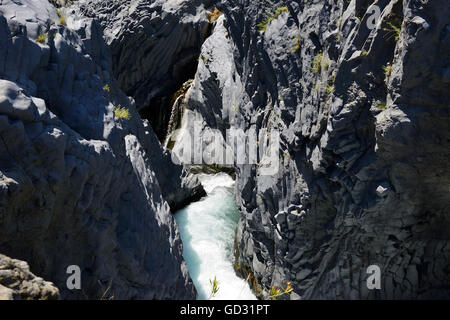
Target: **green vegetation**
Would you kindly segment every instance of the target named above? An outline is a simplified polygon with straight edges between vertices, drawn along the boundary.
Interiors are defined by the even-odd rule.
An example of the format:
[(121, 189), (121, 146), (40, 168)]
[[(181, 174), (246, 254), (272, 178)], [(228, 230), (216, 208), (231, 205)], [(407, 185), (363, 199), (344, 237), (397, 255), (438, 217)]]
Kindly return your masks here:
[(329, 95), (333, 94), (334, 90), (334, 85), (329, 85), (327, 88), (327, 92)]
[(383, 66), (383, 69), (385, 77), (385, 82), (387, 83), (391, 75), (392, 71), (392, 67), (390, 63), (389, 63), (385, 66)]
[(297, 35), (295, 41), (292, 51), (293, 52), (297, 52), (301, 49), (300, 36), (301, 35)]
[(386, 102), (384, 101), (379, 101), (377, 105), (377, 108), (381, 110), (386, 110)]
[(46, 43), (48, 38), (48, 35), (43, 33), (44, 34), (39, 34), (37, 38), (36, 37), (36, 42), (41, 43)]
[(211, 23), (215, 22), (216, 21), (217, 21), (220, 16), (221, 14), (222, 16), (222, 11), (217, 8), (216, 8), (210, 13), (209, 13), (208, 17), (208, 21)]
[(67, 25), (66, 23), (66, 19), (64, 15), (59, 8), (58, 10), (57, 8), (56, 12), (58, 16), (59, 20), (59, 24), (66, 26)]
[(402, 19), (394, 15), (392, 15), (387, 18), (390, 20), (386, 21), (387, 26), (388, 24), (389, 29), (384, 29), (394, 34), (395, 41), (398, 41), (400, 35), (402, 22)]
[(280, 297), (286, 294), (290, 295), (293, 290), (293, 289), (290, 282), (284, 282), (287, 284), (286, 288), (280, 287), (272, 287), (269, 293), (269, 298), (272, 300), (276, 300)]
[(289, 10), (287, 6), (283, 6), (285, 7), (281, 7), (277, 8), (276, 12), (275, 13), (275, 14), (278, 18), (283, 12), (289, 12)]
[(257, 26), (260, 33), (265, 33), (266, 30), (268, 25), (274, 20), (275, 20), (284, 12), (289, 12), (289, 11), (288, 7), (280, 7), (276, 9), (275, 13), (270, 15), (266, 15), (265, 19), (259, 23), (258, 24)]
[(200, 55), (200, 57), (203, 61), (206, 65), (209, 61), (209, 59), (203, 55)]
[(213, 280), (209, 279), (211, 286), (211, 292), (209, 297), (208, 300), (216, 296), (219, 290), (219, 282), (217, 281), (216, 276), (215, 276)]
[(314, 93), (317, 93), (319, 91), (320, 87), (320, 82), (318, 82), (320, 81), (316, 82), (314, 89), (313, 88)]
[(313, 72), (317, 74), (318, 73), (321, 71), (322, 65), (322, 51), (315, 56), (313, 60), (312, 67)]
[(126, 108), (121, 107), (120, 103), (119, 105), (114, 107), (114, 113), (115, 117), (121, 120), (122, 119), (130, 120), (131, 119), (131, 115), (128, 109)]

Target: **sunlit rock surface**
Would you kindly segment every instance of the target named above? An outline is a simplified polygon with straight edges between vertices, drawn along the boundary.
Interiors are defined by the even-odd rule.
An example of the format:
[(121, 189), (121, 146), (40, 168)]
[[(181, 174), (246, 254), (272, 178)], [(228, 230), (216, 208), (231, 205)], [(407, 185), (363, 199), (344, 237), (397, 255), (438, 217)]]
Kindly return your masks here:
[[(164, 196), (169, 200), (176, 198), (181, 185), (182, 168), (173, 166), (169, 154), (164, 153), (150, 126), (142, 121), (136, 110), (134, 101), (122, 92), (113, 76), (111, 52), (103, 38), (102, 28), (96, 20), (73, 15), (65, 7), (58, 11), (46, 1), (2, 1), (0, 7), (0, 238), (0, 252), (28, 262), (32, 271), (57, 285), (63, 298), (90, 299), (110, 298), (123, 299), (190, 299), (196, 296), (182, 256), (182, 247), (177, 227)], [(82, 290), (69, 291), (66, 286), (66, 268), (71, 265), (79, 265), (82, 272)], [(129, 119), (116, 117), (115, 110), (119, 107), (128, 109)], [(161, 186), (157, 177), (163, 177)]]
[[(280, 132), (279, 167), (277, 174), (267, 175), (257, 165), (237, 165), (237, 198), (242, 214), (238, 235), (241, 265), (251, 270), (265, 290), (291, 282), (294, 289), (291, 299), (311, 299), (450, 298), (449, 194), (450, 174), (449, 62), (450, 30), (448, 25), (449, 7), (447, 1), (378, 1), (381, 22), (369, 30), (367, 21), (373, 16), (369, 1), (223, 1), (219, 8), (225, 13), (203, 46), (194, 85), (188, 95), (186, 115), (201, 122), (204, 133), (210, 128), (224, 133), (229, 128), (260, 132)], [(368, 290), (366, 270), (373, 264), (381, 268), (381, 290)], [(193, 131), (193, 122), (185, 121), (186, 132)]]
[(28, 265), (26, 262), (15, 260), (0, 254), (0, 300), (56, 300), (60, 297), (58, 289), (51, 283), (47, 282), (31, 273)]
[[(161, 148), (171, 117), (185, 115), (178, 126), (193, 133), (195, 119), (203, 132), (220, 133), (225, 138), (227, 128), (263, 133), (258, 143), (274, 145), (274, 141), (265, 141), (266, 132), (280, 133), (279, 170), (268, 176), (265, 159), (258, 165), (242, 165), (236, 161), (236, 198), (241, 214), (237, 235), (240, 267), (253, 274), (264, 291), (291, 281), (294, 290), (291, 299), (450, 298), (449, 192), (450, 178), (449, 53), (450, 41), (448, 0), (378, 0), (379, 24), (373, 24), (372, 1), (281, 0), (261, 1), (156, 1), (80, 0), (58, 12), (46, 1), (1, 1), (0, 13), (0, 253), (29, 262), (33, 272), (57, 284), (63, 298), (100, 298), (111, 283), (116, 298), (194, 298), (195, 291), (183, 261), (181, 243), (168, 203), (175, 209), (194, 193), (203, 194), (196, 181), (172, 163), (170, 152)], [(84, 293), (65, 290), (65, 266), (75, 264), (82, 266)], [(381, 268), (381, 290), (368, 290), (366, 269), (373, 264)], [(130, 120), (116, 118), (114, 111), (119, 105), (130, 110)], [(189, 83), (176, 109), (171, 107), (176, 91)], [(223, 14), (212, 21), (209, 13), (217, 6)], [(179, 134), (174, 150), (186, 141), (187, 134)], [(244, 146), (245, 139), (234, 144)]]

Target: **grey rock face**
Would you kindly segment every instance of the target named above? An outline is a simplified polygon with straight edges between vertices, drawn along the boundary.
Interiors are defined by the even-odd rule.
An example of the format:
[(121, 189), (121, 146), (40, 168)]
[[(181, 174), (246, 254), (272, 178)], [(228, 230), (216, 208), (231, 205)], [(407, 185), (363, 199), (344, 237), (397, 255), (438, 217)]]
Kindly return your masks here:
[(0, 300), (55, 300), (59, 299), (59, 290), (52, 284), (54, 283), (47, 282), (31, 273), (28, 265), (26, 262), (15, 260), (0, 254)]
[(168, 1), (164, 0), (139, 0), (125, 1), (103, 0), (81, 0), (76, 2), (72, 8), (83, 15), (95, 18), (99, 20), (104, 31), (105, 39), (112, 51), (113, 63), (113, 71), (120, 87), (126, 94), (134, 98), (141, 113), (150, 120), (155, 131), (162, 141), (165, 136), (170, 117), (170, 108), (173, 103), (171, 95), (179, 89), (185, 81), (194, 77), (201, 46), (209, 34), (210, 25), (208, 21), (208, 10), (218, 1), (210, 0)]
[[(332, 4), (328, 1), (225, 1), (219, 6), (225, 14), (203, 46), (195, 80), (187, 99), (184, 127), (192, 132), (194, 120), (202, 122), (203, 131), (214, 130), (223, 133), (228, 127), (260, 132), (264, 129), (281, 133), (279, 174), (268, 176), (262, 174), (261, 167), (237, 164), (237, 198), (242, 214), (238, 235), (240, 263), (251, 270), (265, 289), (291, 281), (295, 291), (293, 297), (326, 299), (449, 298), (450, 238), (449, 192), (450, 178), (450, 122), (448, 69), (450, 44), (449, 7), (447, 1), (377, 1), (382, 13), (380, 23), (370, 30), (366, 21), (372, 18), (371, 1), (340, 1)], [(370, 264), (381, 267), (381, 290), (369, 290), (366, 283)], [(269, 23), (263, 23), (265, 14), (273, 17)], [(177, 145), (183, 145), (183, 137), (178, 137)]]
[(56, 7), (58, 7), (58, 8), (67, 6), (72, 4), (77, 0), (50, 0), (48, 1)]
[[(146, 0), (120, 1), (106, 0), (102, 1), (80, 0), (66, 10), (71, 14), (95, 18), (99, 22), (103, 32), (103, 36), (112, 54), (112, 72), (120, 89), (135, 99), (137, 108), (151, 123), (145, 123), (146, 128), (155, 132), (162, 142), (167, 132), (171, 116), (171, 95), (190, 77), (194, 76), (201, 45), (209, 32), (208, 13), (206, 9), (212, 6), (215, 1), (201, 1), (197, 0), (181, 1), (150, 1)], [(158, 178), (163, 196), (174, 212), (191, 201), (200, 199), (205, 193), (199, 181), (194, 178), (183, 179), (189, 175), (179, 166), (173, 165), (170, 152), (161, 150), (152, 157), (152, 165), (157, 168), (155, 172)], [(152, 139), (152, 149), (158, 148), (158, 143), (152, 133), (148, 139)]]
[[(208, 13), (217, 1), (145, 1), (81, 0), (58, 13), (47, 1), (2, 1), (0, 8), (0, 252), (29, 262), (33, 271), (57, 284), (63, 298), (109, 298), (193, 298), (196, 294), (182, 258), (182, 245), (168, 205), (175, 209), (192, 196), (202, 192), (194, 178), (172, 163), (170, 152), (163, 150), (148, 121), (141, 121), (137, 109), (151, 121), (159, 138), (163, 138), (171, 118), (172, 94), (195, 73), (195, 79), (177, 108), (185, 110), (180, 126), (193, 134), (195, 120), (203, 132), (220, 133), (225, 138), (226, 130), (232, 128), (263, 135), (258, 143), (275, 144), (264, 140), (265, 132), (280, 132), (278, 174), (265, 175), (266, 156), (256, 165), (245, 165), (236, 160), (237, 199), (242, 215), (237, 234), (239, 263), (254, 274), (264, 290), (290, 280), (295, 291), (290, 298), (312, 299), (446, 298), (450, 296), (449, 190), (450, 180), (449, 50), (448, 3), (444, 0), (379, 0), (380, 23), (367, 28), (373, 18), (371, 1), (240, 1), (224, 0), (218, 5), (224, 13), (214, 24), (208, 23)], [(66, 290), (66, 266), (79, 265), (82, 269), (82, 291)], [(381, 290), (369, 290), (366, 283), (368, 266), (377, 264), (381, 269)], [(114, 111), (120, 106), (130, 110), (130, 119), (118, 119)], [(176, 135), (175, 151), (189, 142), (186, 134)], [(0, 296), (13, 297), (16, 289), (1, 285)], [(245, 144), (245, 139), (233, 142), (234, 147)], [(204, 150), (213, 142), (204, 140)]]
[[(182, 256), (182, 246), (177, 227), (164, 196), (175, 191), (181, 183), (182, 168), (174, 165), (163, 151), (150, 126), (142, 121), (136, 110), (134, 101), (122, 92), (114, 79), (110, 49), (104, 41), (101, 27), (95, 20), (76, 16), (63, 8), (59, 13), (46, 1), (24, 1), (2, 1), (0, 11), (0, 252), (28, 262), (34, 272), (55, 283), (59, 288), (63, 298), (99, 299), (108, 291), (107, 298), (126, 299), (192, 299), (196, 294)], [(68, 290), (66, 286), (66, 268), (71, 265), (81, 266), (82, 290)], [(115, 112), (119, 106), (128, 110), (131, 118), (119, 118)]]

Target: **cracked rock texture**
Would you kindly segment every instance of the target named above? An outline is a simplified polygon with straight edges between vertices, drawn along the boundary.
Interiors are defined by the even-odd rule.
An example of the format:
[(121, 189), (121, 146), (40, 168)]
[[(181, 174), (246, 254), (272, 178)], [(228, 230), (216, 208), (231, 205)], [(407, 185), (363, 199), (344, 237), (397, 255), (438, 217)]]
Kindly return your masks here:
[[(111, 51), (103, 37), (103, 30), (97, 20), (75, 15), (65, 7), (58, 12), (49, 2), (28, 0), (14, 1), (2, 0), (0, 4), (0, 253), (28, 262), (33, 272), (55, 283), (65, 299), (97, 299), (102, 298), (129, 299), (193, 299), (196, 293), (182, 257), (182, 246), (177, 226), (171, 214), (168, 202), (174, 204), (185, 199), (195, 187), (195, 181), (186, 182), (182, 189), (182, 167), (173, 165), (169, 152), (163, 150), (148, 122), (141, 120), (133, 99), (126, 96), (115, 79)], [(81, 290), (68, 290), (66, 286), (66, 267), (77, 264), (81, 269)], [(128, 109), (131, 119), (119, 119), (114, 113), (119, 106)], [(12, 292), (2, 288), (2, 294), (27, 296), (18, 289)], [(31, 297), (40, 297), (33, 284)], [(42, 292), (49, 297), (57, 294)]]
[[(447, 0), (376, 0), (381, 13), (379, 23), (369, 28), (373, 1), (358, 0), (274, 1), (243, 1), (225, 0), (218, 6), (224, 13), (203, 46), (195, 79), (186, 99), (186, 107), (182, 128), (193, 133), (195, 121), (199, 122), (201, 130), (219, 132), (224, 136), (227, 128), (241, 129), (249, 135), (251, 131), (280, 132), (279, 169), (275, 174), (264, 174), (265, 157), (258, 166), (235, 163), (237, 174), (237, 199), (242, 215), (237, 234), (237, 246), (241, 270), (251, 270), (263, 290), (290, 281), (294, 289), (291, 299), (405, 299), (450, 298), (450, 165), (450, 102), (449, 59), (450, 45), (449, 4)], [(366, 270), (373, 264), (381, 268), (381, 290), (368, 290)], [(182, 149), (185, 135), (180, 134), (174, 150)], [(273, 144), (260, 136), (260, 143)], [(204, 148), (211, 145), (210, 141), (203, 141)], [(244, 138), (234, 145), (244, 145)]]
[(134, 0), (130, 1), (102, 0), (78, 0), (72, 8), (77, 12), (85, 16), (97, 18), (103, 28), (105, 40), (111, 49), (113, 61), (113, 72), (121, 89), (136, 100), (137, 108), (150, 120), (155, 132), (163, 141), (170, 118), (170, 94), (180, 88), (184, 82), (194, 75), (201, 46), (209, 34), (211, 25), (208, 20), (208, 9), (217, 1), (211, 0)]
[(58, 289), (52, 284), (54, 283), (47, 282), (31, 273), (28, 265), (26, 262), (15, 260), (0, 254), (0, 300), (56, 300), (60, 297)]
[[(202, 191), (195, 179), (171, 161), (171, 152), (162, 148), (156, 136), (163, 140), (169, 124), (186, 130), (175, 135), (175, 153), (191, 142), (186, 133), (203, 132), (220, 134), (223, 139), (202, 141), (205, 149), (215, 143), (225, 146), (227, 128), (258, 133), (257, 145), (275, 147), (277, 152), (260, 157), (258, 165), (243, 164), (235, 158), (237, 199), (242, 215), (236, 235), (240, 272), (253, 274), (262, 290), (292, 282), (294, 299), (450, 298), (450, 165), (450, 70), (449, 0), (263, 0), (179, 0), (107, 0), (51, 1), (58, 5), (72, 5), (58, 11), (45, 0), (1, 0), (0, 13), (0, 253), (29, 262), (32, 271), (57, 284), (63, 298), (111, 298), (195, 298), (195, 292), (182, 257), (182, 245), (169, 206), (175, 208)], [(67, 266), (75, 264), (82, 268), (82, 291), (68, 291), (65, 286)], [(373, 264), (381, 268), (381, 290), (368, 290), (366, 269)], [(119, 106), (129, 109), (131, 119), (117, 119), (114, 110)], [(210, 21), (209, 13), (217, 6), (223, 13), (216, 21)], [(245, 146), (245, 134), (230, 147)], [(373, 24), (374, 1), (381, 14)], [(0, 287), (0, 295), (12, 296), (11, 290)], [(172, 109), (174, 92), (183, 92)], [(279, 144), (271, 133), (280, 134)], [(266, 171), (273, 164), (277, 172)]]

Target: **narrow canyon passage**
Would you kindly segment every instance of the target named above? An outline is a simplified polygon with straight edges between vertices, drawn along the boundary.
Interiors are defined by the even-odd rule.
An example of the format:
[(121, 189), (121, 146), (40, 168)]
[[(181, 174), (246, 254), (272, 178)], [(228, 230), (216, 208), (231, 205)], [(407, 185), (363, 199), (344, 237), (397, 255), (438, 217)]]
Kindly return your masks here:
[(179, 227), (184, 246), (184, 257), (198, 293), (198, 300), (210, 299), (211, 289), (210, 279), (216, 277), (219, 284), (218, 294), (211, 299), (226, 300), (257, 300), (245, 281), (237, 276), (233, 267), (234, 261), (233, 250), (235, 229), (239, 220), (239, 214), (234, 199), (234, 182), (230, 176), (222, 173), (214, 175), (201, 175), (200, 179), (208, 195), (200, 201), (193, 203), (175, 214)]

